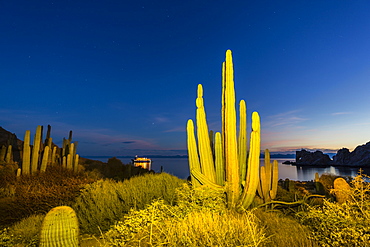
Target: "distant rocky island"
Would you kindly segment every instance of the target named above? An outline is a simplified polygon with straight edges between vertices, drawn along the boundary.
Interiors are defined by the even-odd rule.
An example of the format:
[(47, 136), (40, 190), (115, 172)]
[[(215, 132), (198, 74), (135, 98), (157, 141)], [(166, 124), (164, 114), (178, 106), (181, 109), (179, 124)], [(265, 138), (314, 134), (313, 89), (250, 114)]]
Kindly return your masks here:
[(304, 149), (300, 151), (296, 151), (296, 158), (295, 162), (287, 161), (283, 163), (290, 164), (300, 166), (319, 166), (323, 167), (332, 166), (337, 166), (360, 167), (370, 167), (370, 142), (365, 143), (367, 144), (357, 146), (351, 153), (348, 148), (343, 148), (337, 151), (337, 152), (332, 159), (328, 155), (323, 153), (323, 152), (318, 150), (314, 152), (311, 152)]

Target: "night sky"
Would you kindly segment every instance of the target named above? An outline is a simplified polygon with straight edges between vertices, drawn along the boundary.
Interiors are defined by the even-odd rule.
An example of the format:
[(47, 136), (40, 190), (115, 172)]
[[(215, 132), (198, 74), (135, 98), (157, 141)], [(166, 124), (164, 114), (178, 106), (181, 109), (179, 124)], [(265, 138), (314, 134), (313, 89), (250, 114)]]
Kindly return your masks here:
[(184, 1), (64, 0), (57, 1), (35, 0), (0, 1), (0, 126), (14, 133), (23, 140), (25, 131), (30, 129), (33, 136), (37, 125), (52, 125), (52, 136), (57, 145), (72, 129), (80, 156), (103, 155), (111, 156), (132, 155), (169, 155), (186, 154), (186, 123), (189, 118), (195, 119), (195, 103), (197, 84), (203, 83), (205, 104), (210, 129), (220, 131), (221, 67), (227, 48), (233, 51), (237, 100), (246, 99), (249, 119), (252, 111), (260, 112), (262, 128), (262, 148), (277, 152), (285, 152), (303, 148), (320, 149), (326, 152), (344, 147), (351, 149), (370, 140), (370, 1), (219, 1)]

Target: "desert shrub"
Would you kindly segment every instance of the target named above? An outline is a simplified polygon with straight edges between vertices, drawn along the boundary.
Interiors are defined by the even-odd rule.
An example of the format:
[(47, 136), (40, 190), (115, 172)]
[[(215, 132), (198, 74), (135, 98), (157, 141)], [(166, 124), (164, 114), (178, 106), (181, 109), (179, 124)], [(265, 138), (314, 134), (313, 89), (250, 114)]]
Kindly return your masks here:
[(308, 226), (312, 232), (312, 238), (318, 241), (321, 246), (370, 246), (370, 184), (364, 180), (369, 177), (360, 174), (352, 181), (351, 194), (351, 200), (341, 204), (324, 200), (324, 204), (323, 207), (309, 207), (309, 210), (298, 215), (301, 219), (302, 223)]
[(210, 188), (206, 186), (195, 187), (191, 187), (188, 183), (184, 183), (177, 189), (175, 194), (176, 198), (176, 207), (177, 217), (185, 216), (190, 212), (199, 211), (203, 211), (205, 210), (217, 213), (222, 213), (226, 211), (226, 194), (221, 190), (215, 190)]
[(39, 238), (38, 234), (41, 228), (42, 222), (45, 216), (46, 215), (40, 214), (38, 215), (33, 215), (23, 219), (20, 221), (11, 226), (8, 231), (9, 235), (12, 236), (12, 242), (15, 244), (22, 244), (25, 246), (34, 247), (38, 246)]
[(14, 164), (3, 164), (5, 165), (0, 165), (0, 188), (4, 188), (16, 182), (16, 171), (18, 167), (18, 165)]
[(88, 178), (82, 173), (75, 173), (67, 169), (64, 169), (60, 166), (53, 166), (48, 168), (45, 172), (38, 173), (31, 176), (20, 176), (15, 182), (13, 186), (14, 194), (8, 198), (2, 198), (7, 203), (0, 203), (0, 211), (4, 217), (0, 217), (0, 225), (7, 226), (24, 218), (34, 214), (42, 214), (47, 212), (53, 207), (61, 205), (71, 205), (79, 193), (80, 189), (87, 184), (93, 182), (93, 180)]
[(131, 209), (142, 209), (156, 199), (162, 199), (169, 204), (173, 203), (175, 199), (175, 189), (181, 185), (184, 181), (174, 176), (164, 173), (160, 174), (148, 174), (141, 176), (134, 177), (128, 180), (117, 182), (113, 180), (101, 180), (87, 186), (82, 190), (80, 195), (72, 207), (74, 208), (79, 218), (81, 231), (85, 233), (98, 234), (102, 231), (105, 231)]
[(177, 190), (179, 197), (185, 200), (173, 206), (166, 204), (163, 200), (155, 201), (144, 209), (140, 210), (132, 210), (113, 226), (104, 236), (107, 241), (114, 246), (224, 246), (260, 246), (266, 239), (263, 232), (263, 229), (258, 226), (257, 219), (252, 212), (248, 212), (241, 214), (226, 210), (224, 201), (214, 201), (210, 199), (215, 195), (214, 191), (208, 189), (203, 187), (191, 192), (188, 186), (184, 185)]
[(265, 229), (265, 233), (269, 240), (263, 246), (270, 247), (278, 247), (282, 246), (299, 247), (313, 247), (318, 246), (314, 240), (310, 239), (311, 233), (309, 229), (305, 226), (300, 224), (297, 220), (293, 218), (283, 214), (277, 211), (273, 212), (266, 211), (261, 209), (257, 209), (259, 210), (254, 211), (255, 214), (260, 221), (260, 225)]

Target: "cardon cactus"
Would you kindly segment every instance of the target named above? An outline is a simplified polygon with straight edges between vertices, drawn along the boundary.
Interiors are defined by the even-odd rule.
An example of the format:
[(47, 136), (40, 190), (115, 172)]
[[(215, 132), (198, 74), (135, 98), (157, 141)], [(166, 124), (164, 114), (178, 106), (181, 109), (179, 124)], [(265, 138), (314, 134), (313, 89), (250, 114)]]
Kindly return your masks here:
[(265, 165), (260, 167), (260, 182), (258, 188), (258, 193), (260, 197), (263, 201), (265, 203), (275, 199), (277, 193), (278, 181), (278, 163), (275, 159), (272, 164), (270, 161), (270, 154), (268, 149), (266, 149), (265, 152)]
[(40, 247), (64, 247), (69, 246), (67, 247), (79, 246), (79, 229), (78, 220), (75, 211), (71, 207), (65, 206), (61, 206), (51, 209), (47, 214), (43, 222), (40, 234)]
[(231, 50), (226, 51), (226, 59), (222, 67), (222, 132), (215, 133), (214, 144), (214, 154), (213, 152), (206, 120), (203, 98), (203, 89), (202, 84), (198, 85), (198, 96), (196, 100), (196, 121), (198, 145), (195, 137), (193, 120), (189, 119), (187, 125), (187, 137), (189, 160), (189, 166), (190, 172), (194, 186), (201, 185), (208, 185), (216, 189), (224, 189), (227, 195), (228, 207), (239, 210), (247, 209), (251, 204), (256, 194), (257, 187), (259, 183), (260, 132), (260, 120), (257, 112), (252, 112), (252, 128), (248, 161), (247, 160), (246, 108), (243, 99), (240, 103), (240, 108), (239, 137), (237, 137), (234, 81), (232, 57)]

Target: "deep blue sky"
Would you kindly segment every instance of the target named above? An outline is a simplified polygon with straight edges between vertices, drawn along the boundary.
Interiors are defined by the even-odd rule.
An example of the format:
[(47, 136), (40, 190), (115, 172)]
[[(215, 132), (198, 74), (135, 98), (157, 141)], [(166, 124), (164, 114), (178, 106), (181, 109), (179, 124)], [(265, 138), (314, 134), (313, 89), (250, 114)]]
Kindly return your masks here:
[(323, 149), (353, 148), (370, 140), (370, 1), (192, 1), (138, 1), (106, 0), (15, 1), (0, 1), (0, 125), (23, 139), (24, 131), (30, 129), (33, 134), (37, 125), (52, 125), (52, 136), (57, 144), (73, 129), (75, 141), (79, 141), (78, 152), (81, 156), (102, 155), (186, 154), (186, 120), (195, 117), (196, 84), (203, 83), (205, 103), (210, 128), (216, 130), (220, 127), (221, 67), (227, 48), (233, 51), (237, 100), (246, 99), (249, 117), (252, 111), (259, 111), (262, 123), (262, 147), (278, 152), (290, 151), (302, 148)]

